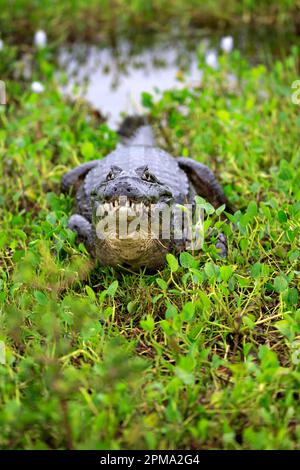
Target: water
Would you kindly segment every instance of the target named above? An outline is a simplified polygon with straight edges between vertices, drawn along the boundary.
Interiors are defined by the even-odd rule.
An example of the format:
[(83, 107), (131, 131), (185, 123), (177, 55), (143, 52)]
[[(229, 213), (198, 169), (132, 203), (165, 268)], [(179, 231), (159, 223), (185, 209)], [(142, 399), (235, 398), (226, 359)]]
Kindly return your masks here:
[(96, 46), (89, 46), (82, 44), (77, 44), (69, 48), (63, 48), (60, 52), (59, 61), (60, 67), (64, 69), (69, 77), (68, 84), (63, 91), (68, 94), (74, 95), (74, 84), (80, 84), (76, 91), (77, 95), (83, 96), (97, 109), (107, 116), (110, 126), (116, 127), (120, 119), (120, 113), (137, 113), (142, 112), (141, 97), (141, 92), (159, 92), (170, 88), (183, 86), (183, 82), (177, 79), (184, 72), (185, 80), (195, 83), (201, 81), (201, 72), (197, 66), (197, 60), (196, 47), (190, 51), (187, 47), (183, 51), (181, 45), (174, 46), (169, 43), (155, 44), (148, 48), (138, 51), (133, 50), (128, 42), (124, 42), (118, 51), (108, 48), (102, 49)]
[[(88, 100), (94, 108), (99, 110), (107, 118), (108, 122), (115, 129), (120, 121), (120, 113), (130, 114), (143, 112), (141, 97), (142, 92), (158, 93), (164, 90), (176, 87), (180, 87), (186, 84), (191, 85), (200, 84), (202, 74), (198, 67), (197, 52), (211, 50), (219, 52), (220, 39), (229, 32), (199, 30), (182, 36), (174, 35), (167, 37), (156, 36), (137, 38), (133, 41), (119, 40), (112, 46), (77, 44), (67, 47), (62, 47), (59, 53), (59, 59), (60, 69), (66, 72), (68, 79), (68, 84), (63, 87), (63, 92), (73, 96), (82, 96)], [(240, 49), (243, 55), (253, 62), (261, 62), (266, 64), (276, 56), (285, 55), (294, 39), (283, 33), (279, 33), (272, 30), (254, 31), (244, 29), (232, 33), (234, 40), (234, 47)]]

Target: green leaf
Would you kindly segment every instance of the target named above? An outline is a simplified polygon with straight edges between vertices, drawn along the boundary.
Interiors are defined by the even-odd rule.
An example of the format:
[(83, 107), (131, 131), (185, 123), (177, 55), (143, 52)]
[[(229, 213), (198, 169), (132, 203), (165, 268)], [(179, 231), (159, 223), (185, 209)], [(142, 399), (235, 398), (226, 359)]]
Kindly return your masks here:
[(194, 374), (193, 372), (196, 366), (196, 362), (194, 358), (193, 357), (189, 355), (190, 356), (184, 356), (180, 357), (179, 362), (175, 369), (175, 372), (178, 377), (186, 384), (193, 384), (195, 379)]
[(181, 254), (180, 252), (180, 263), (182, 267), (187, 268), (197, 268), (199, 264), (199, 261), (195, 260), (195, 259), (190, 253), (186, 252), (182, 252)]
[(276, 353), (270, 349), (265, 345), (261, 345), (259, 348), (258, 356), (261, 361), (263, 370), (265, 368), (269, 368), (278, 367), (279, 363), (278, 358)]
[(168, 285), (167, 284), (162, 278), (156, 278), (156, 282), (161, 289), (163, 290), (167, 290)]
[(289, 256), (289, 260), (291, 263), (295, 261), (299, 256), (300, 255), (300, 251), (299, 250), (295, 250), (291, 252), (290, 252)]
[(171, 324), (166, 320), (161, 320), (159, 323), (162, 329), (166, 335), (171, 336), (173, 332), (173, 330)]
[(277, 292), (283, 292), (288, 286), (288, 282), (286, 278), (282, 275), (280, 275), (276, 277), (274, 281), (274, 287)]
[(279, 178), (285, 181), (291, 180), (293, 178), (292, 169), (289, 164), (286, 160), (282, 159), (280, 163), (280, 167)]
[(230, 114), (226, 109), (221, 109), (216, 111), (216, 116), (218, 116), (221, 121), (225, 122), (229, 122), (230, 120), (231, 115)]
[(94, 157), (95, 151), (94, 146), (92, 142), (84, 142), (81, 146), (81, 152), (83, 156), (84, 157), (89, 160), (93, 158)]
[(107, 306), (109, 307), (106, 307), (103, 313), (104, 314), (104, 318), (107, 319), (113, 315), (113, 308), (111, 306)]
[(152, 303), (154, 304), (163, 297), (163, 294), (159, 294), (155, 296), (152, 298)]
[(286, 211), (280, 210), (279, 210), (277, 215), (278, 217), (279, 222), (283, 223), (287, 222), (288, 218), (287, 220), (287, 216), (285, 212)]
[(177, 308), (176, 306), (169, 303), (167, 307), (167, 309), (165, 315), (166, 319), (171, 318), (175, 318), (177, 316), (178, 312)]
[(170, 253), (169, 252), (166, 256), (166, 259), (169, 266), (172, 272), (176, 272), (178, 270), (179, 266), (178, 262), (176, 257)]
[(281, 320), (275, 323), (275, 327), (280, 331), (280, 333), (289, 339), (292, 340), (291, 333), (290, 323), (286, 320)]
[(211, 214), (215, 213), (215, 208), (208, 202), (203, 198), (199, 196), (196, 196), (195, 199), (197, 205), (205, 211), (207, 215), (211, 215)]
[(252, 218), (256, 216), (257, 214), (257, 205), (255, 201), (251, 201), (248, 205), (247, 210), (247, 214)]
[(251, 329), (253, 329), (255, 325), (255, 324), (253, 316), (249, 314), (250, 315), (247, 315), (243, 316), (242, 320), (244, 325), (248, 326)]
[(141, 320), (140, 323), (141, 327), (146, 331), (151, 333), (154, 330), (155, 324), (153, 317), (151, 315), (147, 315), (146, 319), (145, 320)]
[(46, 219), (49, 224), (54, 226), (55, 225), (57, 221), (57, 217), (55, 213), (54, 212), (50, 212), (47, 216)]
[(226, 205), (224, 204), (222, 205), (215, 210), (217, 211), (215, 211), (217, 216), (219, 216), (223, 213), (226, 208)]
[(130, 314), (135, 312), (137, 308), (138, 305), (136, 300), (132, 300), (134, 301), (130, 301), (127, 305), (127, 310), (129, 314), (130, 312)]
[(194, 303), (190, 302), (185, 303), (182, 310), (182, 317), (184, 321), (190, 321), (193, 319), (195, 312), (195, 307)]
[(210, 311), (211, 307), (211, 302), (208, 296), (205, 292), (201, 291), (199, 293), (199, 297), (202, 305), (203, 311)]
[(259, 277), (261, 272), (261, 263), (258, 262), (251, 266), (250, 273), (252, 278), (254, 278), (254, 279)]
[(93, 290), (90, 286), (86, 285), (85, 288), (86, 291), (89, 298), (92, 302), (95, 302), (96, 298), (95, 292)]
[(110, 297), (114, 297), (115, 294), (117, 290), (118, 286), (118, 281), (116, 280), (108, 287), (107, 291), (107, 295), (112, 296)]
[(209, 279), (213, 279), (217, 277), (218, 273), (218, 268), (215, 264), (211, 262), (207, 262), (204, 267), (205, 274), (206, 274)]
[(243, 227), (247, 227), (247, 226), (250, 222), (252, 217), (248, 214), (250, 213), (246, 213), (244, 214), (243, 214), (239, 222), (242, 228)]
[(39, 291), (35, 291), (34, 294), (34, 296), (37, 301), (40, 305), (46, 305), (48, 303), (48, 299), (46, 295), (43, 292)]
[(230, 266), (221, 266), (220, 269), (220, 277), (223, 281), (227, 282), (232, 275), (233, 273), (233, 268)]
[(292, 305), (297, 305), (299, 297), (299, 294), (297, 289), (295, 288), (289, 288), (287, 292), (286, 300), (289, 305), (294, 306)]
[(142, 105), (147, 108), (151, 108), (153, 105), (153, 99), (151, 94), (146, 92), (142, 92)]
[(195, 381), (195, 378), (193, 373), (192, 372), (188, 372), (180, 367), (176, 367), (175, 370), (176, 375), (184, 384), (189, 385), (193, 385)]

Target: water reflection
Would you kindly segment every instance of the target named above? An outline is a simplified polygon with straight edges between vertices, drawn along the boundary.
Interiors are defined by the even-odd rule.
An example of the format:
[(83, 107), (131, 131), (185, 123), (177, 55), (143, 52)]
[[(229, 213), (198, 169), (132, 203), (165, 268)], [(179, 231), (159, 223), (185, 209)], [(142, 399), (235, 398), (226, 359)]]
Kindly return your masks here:
[[(221, 38), (230, 34), (227, 32), (199, 30), (197, 34), (169, 37), (144, 37), (142, 43), (137, 39), (133, 41), (120, 40), (112, 47), (108, 45), (104, 47), (82, 44), (75, 44), (70, 47), (62, 47), (59, 53), (59, 59), (60, 69), (65, 71), (68, 77), (67, 84), (62, 90), (67, 94), (83, 96), (97, 109), (108, 118), (108, 122), (112, 127), (116, 127), (119, 120), (121, 112), (130, 113), (142, 112), (141, 101), (141, 93), (144, 91), (153, 93), (176, 87), (180, 87), (184, 84), (178, 78), (183, 78), (190, 83), (196, 84), (201, 82), (201, 71), (198, 67), (197, 51), (211, 56), (220, 46)], [(275, 56), (286, 55), (291, 44), (295, 39), (279, 32), (265, 30), (255, 31), (243, 29), (233, 32), (234, 46), (241, 50), (243, 55), (253, 63), (262, 62), (268, 66)]]
[(184, 51), (183, 55), (176, 47), (158, 45), (148, 50), (144, 50), (137, 55), (131, 55), (129, 45), (124, 44), (121, 52), (117, 54), (109, 49), (100, 49), (94, 46), (76, 45), (69, 49), (62, 49), (59, 60), (61, 67), (64, 68), (69, 78), (68, 85), (64, 88), (64, 92), (74, 94), (74, 84), (80, 84), (77, 92), (91, 102), (95, 108), (100, 109), (103, 114), (107, 115), (110, 125), (115, 126), (119, 119), (120, 112), (132, 113), (142, 111), (140, 98), (143, 91), (149, 92), (160, 91), (174, 87), (179, 87), (183, 85), (178, 79), (184, 70), (186, 79), (196, 81), (201, 79), (201, 71), (197, 68), (196, 48), (192, 51)]

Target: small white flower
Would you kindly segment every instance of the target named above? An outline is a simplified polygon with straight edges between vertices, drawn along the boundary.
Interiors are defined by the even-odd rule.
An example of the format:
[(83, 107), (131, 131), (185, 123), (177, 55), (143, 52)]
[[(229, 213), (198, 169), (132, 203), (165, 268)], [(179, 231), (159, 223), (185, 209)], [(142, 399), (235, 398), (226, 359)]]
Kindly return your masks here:
[(0, 37), (0, 51), (2, 51), (4, 47), (4, 43), (2, 39)]
[(221, 39), (220, 46), (223, 51), (227, 53), (229, 53), (232, 51), (233, 47), (233, 42), (234, 44), (233, 37), (231, 36), (226, 36)]
[(218, 67), (218, 59), (217, 54), (215, 50), (208, 50), (205, 56), (205, 61), (208, 66), (214, 69), (217, 69)]
[(42, 93), (44, 90), (44, 85), (41, 83), (37, 81), (33, 82), (32, 82), (31, 86), (31, 90), (35, 93)]
[(35, 32), (34, 38), (34, 42), (35, 46), (41, 49), (46, 47), (47, 43), (47, 36), (44, 30), (39, 30)]

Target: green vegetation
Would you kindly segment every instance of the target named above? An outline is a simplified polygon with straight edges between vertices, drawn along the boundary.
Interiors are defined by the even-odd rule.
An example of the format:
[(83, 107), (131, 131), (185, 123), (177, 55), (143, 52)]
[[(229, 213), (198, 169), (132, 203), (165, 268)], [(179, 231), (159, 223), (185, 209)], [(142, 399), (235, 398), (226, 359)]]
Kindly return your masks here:
[[(157, 100), (146, 92), (143, 97), (161, 145), (176, 155), (188, 155), (211, 166), (218, 176), (235, 211), (226, 229), (230, 253), (225, 261), (218, 257), (212, 240), (207, 239), (202, 253), (196, 257), (184, 252), (178, 259), (169, 254), (166, 268), (157, 274), (123, 273), (93, 265), (83, 246), (77, 245), (73, 233), (65, 227), (74, 202), (60, 193), (60, 180), (63, 173), (77, 164), (104, 155), (115, 146), (118, 136), (83, 103), (66, 101), (59, 92), (47, 50), (37, 53), (34, 77), (43, 81), (45, 92), (31, 94), (28, 83), (11, 79), (19, 68), (17, 47), (6, 47), (0, 53), (0, 76), (7, 78), (8, 105), (0, 107), (0, 207), (1, 213), (0, 252), (0, 338), (6, 345), (6, 363), (0, 366), (0, 449), (76, 448), (223, 449), (300, 449), (300, 406), (299, 401), (300, 367), (298, 363), (300, 331), (299, 277), (300, 189), (299, 107), (291, 101), (291, 84), (298, 78), (297, 49), (283, 62), (274, 62), (271, 71), (262, 66), (250, 67), (237, 52), (220, 57), (219, 70), (208, 69), (199, 50), (199, 62), (204, 71), (202, 86), (196, 89), (183, 88), (166, 92)], [(206, 230), (212, 224), (220, 224), (219, 215), (207, 208)], [(230, 73), (238, 77), (235, 86), (228, 79)]]
[(51, 38), (56, 41), (65, 39), (74, 40), (84, 39), (88, 40), (108, 37), (112, 40), (116, 33), (135, 35), (139, 32), (152, 31), (160, 32), (172, 28), (179, 29), (193, 26), (210, 27), (247, 24), (284, 26), (290, 29), (299, 31), (300, 25), (300, 0), (204, 0), (154, 0), (150, 1), (138, 0), (72, 0), (45, 0), (41, 2), (37, 0), (0, 0), (0, 30), (4, 35), (8, 34), (13, 42), (22, 41), (30, 43), (33, 32), (40, 28), (46, 29)]

